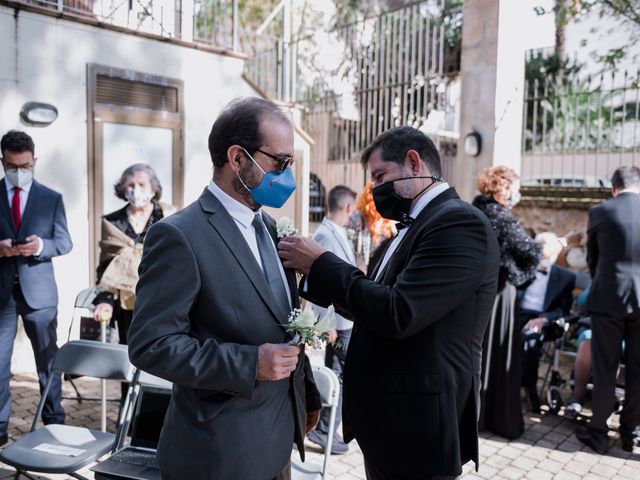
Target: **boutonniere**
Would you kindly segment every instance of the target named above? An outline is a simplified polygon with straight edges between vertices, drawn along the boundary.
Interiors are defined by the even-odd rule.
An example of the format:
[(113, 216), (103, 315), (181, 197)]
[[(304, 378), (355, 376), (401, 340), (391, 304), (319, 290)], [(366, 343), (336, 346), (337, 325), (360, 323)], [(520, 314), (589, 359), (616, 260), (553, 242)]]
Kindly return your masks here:
[(295, 335), (290, 344), (297, 345), (305, 344), (317, 348), (321, 348), (323, 342), (329, 342), (329, 332), (336, 329), (336, 319), (334, 306), (330, 305), (322, 318), (317, 318), (315, 314), (311, 311), (304, 311), (298, 308), (292, 310), (288, 318), (287, 324), (285, 326), (286, 331)]
[(279, 240), (287, 236), (293, 235), (297, 235), (297, 230), (295, 227), (293, 220), (288, 217), (284, 216), (277, 220), (276, 224), (277, 236)]

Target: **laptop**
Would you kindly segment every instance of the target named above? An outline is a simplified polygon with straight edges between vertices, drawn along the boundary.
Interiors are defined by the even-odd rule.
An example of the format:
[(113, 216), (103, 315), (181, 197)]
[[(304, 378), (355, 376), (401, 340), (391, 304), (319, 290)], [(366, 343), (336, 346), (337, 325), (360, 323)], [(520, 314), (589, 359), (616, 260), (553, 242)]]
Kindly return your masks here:
[(131, 441), (130, 446), (122, 448), (107, 459), (91, 467), (92, 471), (96, 472), (96, 478), (140, 480), (160, 480), (160, 471), (155, 456), (162, 427), (171, 396), (171, 390), (142, 386), (140, 394), (132, 420)]

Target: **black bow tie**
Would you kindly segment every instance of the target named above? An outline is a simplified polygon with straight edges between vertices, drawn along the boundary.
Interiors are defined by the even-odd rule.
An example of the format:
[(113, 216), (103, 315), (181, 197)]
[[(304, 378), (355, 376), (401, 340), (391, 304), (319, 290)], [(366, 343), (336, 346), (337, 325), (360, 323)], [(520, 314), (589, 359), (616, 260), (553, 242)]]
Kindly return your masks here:
[(413, 223), (414, 219), (414, 218), (406, 214), (402, 214), (402, 220), (396, 224), (396, 228), (398, 232), (403, 229), (408, 227)]
[(539, 269), (538, 268), (538, 272), (544, 275), (548, 275), (548, 271), (547, 270)]

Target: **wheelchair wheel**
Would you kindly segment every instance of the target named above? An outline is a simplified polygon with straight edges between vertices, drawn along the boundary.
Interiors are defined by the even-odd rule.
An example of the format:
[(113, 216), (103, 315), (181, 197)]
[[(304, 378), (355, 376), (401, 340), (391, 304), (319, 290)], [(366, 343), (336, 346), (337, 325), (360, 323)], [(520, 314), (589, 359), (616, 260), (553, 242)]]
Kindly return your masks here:
[(547, 396), (547, 400), (549, 407), (549, 413), (556, 415), (564, 404), (564, 402), (559, 388), (553, 386), (548, 389)]

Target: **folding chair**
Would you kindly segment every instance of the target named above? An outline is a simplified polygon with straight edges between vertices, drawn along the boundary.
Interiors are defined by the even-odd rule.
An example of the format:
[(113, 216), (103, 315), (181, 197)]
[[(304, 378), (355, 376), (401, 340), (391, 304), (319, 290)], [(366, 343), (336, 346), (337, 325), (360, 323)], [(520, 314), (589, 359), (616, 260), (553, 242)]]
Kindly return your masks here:
[(312, 369), (315, 382), (321, 396), (323, 407), (330, 407), (329, 431), (327, 433), (327, 443), (325, 447), (324, 461), (322, 466), (312, 463), (308, 464), (304, 463), (292, 462), (292, 480), (315, 480), (319, 479), (324, 480), (328, 479), (328, 464), (331, 453), (333, 439), (335, 428), (335, 420), (340, 394), (340, 383), (336, 374), (330, 369), (324, 366), (313, 366)]
[[(0, 452), (0, 461), (17, 469), (15, 480), (22, 474), (34, 480), (27, 472), (66, 474), (79, 479), (87, 480), (76, 472), (111, 450), (115, 451), (123, 442), (130, 413), (132, 392), (135, 388), (139, 374), (130, 363), (126, 346), (83, 340), (75, 340), (67, 343), (60, 348), (53, 361), (50, 376), (38, 406), (30, 431)], [(131, 382), (126, 401), (119, 418), (116, 433), (108, 433), (82, 427), (52, 424), (35, 429), (53, 379), (53, 374), (58, 372), (101, 379), (124, 380)]]

